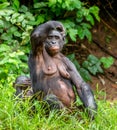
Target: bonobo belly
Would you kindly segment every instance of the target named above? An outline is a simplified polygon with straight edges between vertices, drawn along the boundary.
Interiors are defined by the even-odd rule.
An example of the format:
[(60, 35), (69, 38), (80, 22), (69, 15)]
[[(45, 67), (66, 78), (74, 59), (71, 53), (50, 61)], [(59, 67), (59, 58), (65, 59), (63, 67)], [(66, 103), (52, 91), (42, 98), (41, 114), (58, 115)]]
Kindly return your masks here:
[(73, 89), (73, 87), (69, 80), (62, 78), (58, 77), (60, 78), (56, 77), (57, 78), (53, 77), (55, 78), (51, 78), (47, 80), (46, 81), (43, 85), (43, 91), (46, 92), (46, 96), (48, 94), (53, 94), (57, 96), (58, 98), (65, 106), (70, 107), (73, 103), (75, 100), (75, 95)]

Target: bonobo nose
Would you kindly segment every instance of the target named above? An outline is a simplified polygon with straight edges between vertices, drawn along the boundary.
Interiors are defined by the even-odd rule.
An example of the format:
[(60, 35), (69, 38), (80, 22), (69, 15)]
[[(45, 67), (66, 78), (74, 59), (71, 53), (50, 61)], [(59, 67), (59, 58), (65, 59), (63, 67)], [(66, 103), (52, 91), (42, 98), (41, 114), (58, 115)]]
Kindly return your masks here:
[(52, 41), (52, 44), (56, 44), (56, 41)]

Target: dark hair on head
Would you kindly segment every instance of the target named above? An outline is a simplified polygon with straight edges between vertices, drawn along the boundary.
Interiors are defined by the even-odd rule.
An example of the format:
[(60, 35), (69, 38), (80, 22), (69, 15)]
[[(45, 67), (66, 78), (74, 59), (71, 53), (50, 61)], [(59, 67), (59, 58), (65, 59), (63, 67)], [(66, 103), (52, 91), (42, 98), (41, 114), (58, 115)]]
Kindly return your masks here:
[(33, 54), (37, 54), (38, 51), (39, 53), (42, 49), (44, 40), (46, 39), (50, 31), (55, 30), (59, 31), (63, 38), (64, 36), (65, 38), (65, 30), (61, 22), (52, 20), (53, 21), (49, 21), (40, 25), (33, 30), (30, 37), (32, 38), (30, 39), (31, 41), (32, 50)]

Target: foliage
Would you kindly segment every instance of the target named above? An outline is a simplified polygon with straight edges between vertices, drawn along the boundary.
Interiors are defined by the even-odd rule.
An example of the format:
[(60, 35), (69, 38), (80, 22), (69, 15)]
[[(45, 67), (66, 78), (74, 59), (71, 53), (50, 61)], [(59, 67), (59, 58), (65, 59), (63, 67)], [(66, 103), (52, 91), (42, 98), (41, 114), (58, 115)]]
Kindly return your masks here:
[(67, 56), (69, 57), (68, 58), (74, 63), (80, 74), (83, 78), (85, 81), (91, 81), (91, 77), (90, 74), (96, 75), (96, 74), (100, 73), (104, 73), (102, 66), (105, 68), (103, 69), (106, 69), (110, 67), (114, 62), (114, 59), (111, 57), (102, 57), (99, 59), (93, 55), (90, 54), (87, 58), (87, 60), (85, 60), (82, 64), (82, 65), (81, 67), (75, 57), (75, 54), (71, 54)]
[(44, 1), (37, 2), (37, 0), (34, 4), (34, 8), (36, 13), (36, 21), (38, 24), (51, 19), (55, 19), (61, 21), (64, 25), (67, 31), (67, 33), (73, 41), (76, 41), (76, 38), (79, 37), (80, 39), (84, 39), (86, 37), (90, 42), (92, 38), (92, 36), (90, 30), (92, 26), (96, 22), (94, 22), (95, 20), (100, 21), (99, 14), (99, 8), (96, 6), (92, 6), (88, 8), (87, 9), (87, 5), (79, 0), (65, 0), (67, 1), (59, 0), (50, 0), (47, 2), (42, 2)]
[(10, 76), (14, 77), (15, 75), (19, 75), (25, 73), (27, 73), (28, 68), (27, 67), (27, 58), (26, 54), (29, 53), (29, 45), (27, 44), (29, 41), (30, 32), (33, 28), (32, 24), (33, 25), (35, 21), (35, 20), (34, 16), (29, 12), (27, 7), (23, 6), (22, 5), (19, 9), (19, 1), (17, 0), (15, 0), (12, 6), (10, 6), (10, 3), (6, 2), (0, 4), (0, 41), (1, 45), (0, 50), (0, 74), (1, 82), (3, 82), (4, 84), (5, 80), (3, 79), (7, 79)]
[[(6, 78), (11, 76), (14, 77), (16, 75), (26, 73), (28, 68), (27, 67), (26, 63), (21, 61), (21, 60), (26, 61), (27, 59), (26, 55), (23, 54), (25, 53), (20, 50), (15, 50), (17, 51), (12, 50), (14, 49), (14, 47), (10, 47), (5, 44), (2, 44), (0, 47), (0, 59), (2, 59), (0, 62), (0, 69), (1, 67), (0, 72), (1, 83), (2, 82), (4, 82), (4, 79), (8, 79)], [(6, 55), (7, 52), (7, 57)]]
[(82, 66), (88, 70), (91, 74), (96, 75), (98, 73), (103, 73), (103, 71), (101, 67), (101, 63), (99, 59), (93, 55), (89, 55), (86, 61), (83, 62)]
[[(1, 41), (4, 43), (9, 45), (21, 43), (19, 44), (25, 44), (29, 41), (29, 37), (30, 31), (31, 31), (33, 27), (31, 26), (35, 24), (35, 20), (34, 15), (29, 12), (27, 7), (23, 6), (22, 5), (20, 9), (19, 7), (19, 11), (16, 11), (16, 7), (12, 6), (12, 9), (11, 6), (7, 6), (9, 7), (3, 9), (4, 5), (2, 8), (1, 6), (0, 13), (0, 27)], [(15, 2), (17, 0), (13, 1)], [(6, 5), (8, 5), (7, 3)]]
[[(46, 111), (46, 110), (41, 102), (35, 101), (32, 102), (28, 99), (24, 101), (23, 100), (19, 100), (13, 96), (14, 90), (12, 86), (12, 82), (10, 79), (10, 82), (6, 82), (6, 83), (3, 87), (0, 83), (0, 129), (3, 130), (20, 130), (18, 129), (25, 130), (36, 130), (40, 129), (47, 130), (60, 130), (58, 129), (65, 130), (69, 130), (67, 129), (73, 130), (77, 130), (75, 129), (82, 130), (113, 130), (117, 129), (116, 121), (117, 113), (117, 103), (105, 101), (105, 99), (98, 101), (97, 102), (98, 106), (98, 110), (97, 115), (93, 121), (90, 121), (86, 114), (83, 110), (79, 110), (78, 108), (75, 109), (71, 112), (67, 110), (63, 110), (59, 112), (55, 111), (51, 111), (47, 116)], [(100, 91), (96, 91), (96, 96), (97, 98), (103, 95), (101, 93)]]
[(87, 58), (87, 60), (82, 63), (82, 67), (89, 71), (91, 74), (95, 75), (99, 73), (104, 73), (103, 68), (106, 69), (110, 67), (114, 62), (114, 59), (111, 57), (102, 57), (99, 59), (93, 55), (90, 54)]
[(103, 65), (105, 69), (106, 67), (106, 69), (110, 67), (114, 62), (114, 59), (111, 57), (106, 57), (108, 58), (104, 57), (101, 57), (100, 61)]

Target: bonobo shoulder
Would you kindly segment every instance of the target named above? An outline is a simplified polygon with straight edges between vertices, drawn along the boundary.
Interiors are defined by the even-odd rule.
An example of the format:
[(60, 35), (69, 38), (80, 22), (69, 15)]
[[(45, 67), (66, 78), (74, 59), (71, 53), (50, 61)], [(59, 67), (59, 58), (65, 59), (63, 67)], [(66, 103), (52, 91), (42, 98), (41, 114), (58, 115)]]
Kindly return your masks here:
[(65, 65), (70, 69), (68, 70), (73, 70), (77, 71), (76, 67), (75, 66), (70, 59), (66, 57), (63, 55), (62, 56), (62, 60)]

